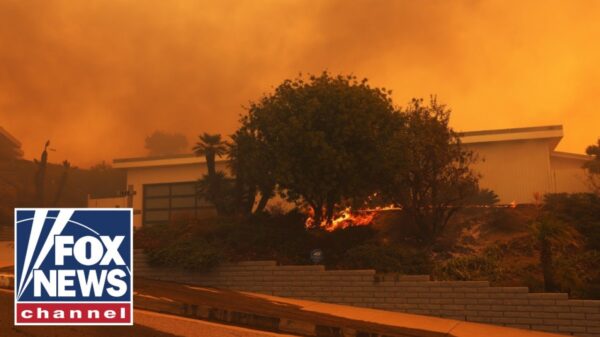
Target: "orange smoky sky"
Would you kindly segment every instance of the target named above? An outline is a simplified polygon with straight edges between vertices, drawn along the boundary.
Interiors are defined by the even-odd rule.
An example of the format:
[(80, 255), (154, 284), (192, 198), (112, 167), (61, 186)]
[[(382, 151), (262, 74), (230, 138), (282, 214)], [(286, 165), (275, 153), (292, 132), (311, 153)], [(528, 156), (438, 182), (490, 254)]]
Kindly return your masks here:
[(558, 150), (581, 153), (600, 136), (600, 1), (292, 1), (103, 1), (38, 1), (0, 0), (0, 125), (22, 141), (26, 158), (37, 157), (48, 138), (52, 143), (51, 161), (71, 160), (75, 165), (86, 166), (114, 158), (145, 155), (144, 138), (155, 130), (184, 133), (192, 144), (199, 132), (230, 134), (236, 129), (243, 106), (297, 73), (317, 73), (325, 69), (335, 73), (349, 73), (368, 78), (372, 84), (392, 89), (395, 102), (402, 106), (413, 97), (427, 97), (434, 94), (453, 109), (452, 124), (456, 130), (469, 130), (564, 124), (566, 134)]

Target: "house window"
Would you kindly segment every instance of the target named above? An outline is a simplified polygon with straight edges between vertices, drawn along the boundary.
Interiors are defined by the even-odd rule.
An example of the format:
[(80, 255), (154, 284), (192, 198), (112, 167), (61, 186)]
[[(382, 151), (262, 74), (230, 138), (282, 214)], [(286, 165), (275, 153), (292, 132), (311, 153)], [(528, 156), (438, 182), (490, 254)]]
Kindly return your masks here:
[(196, 182), (185, 182), (181, 183), (149, 184), (143, 185), (143, 224), (163, 224), (175, 221), (182, 221), (193, 220), (206, 217), (214, 212), (213, 206), (204, 199), (197, 196), (196, 191)]

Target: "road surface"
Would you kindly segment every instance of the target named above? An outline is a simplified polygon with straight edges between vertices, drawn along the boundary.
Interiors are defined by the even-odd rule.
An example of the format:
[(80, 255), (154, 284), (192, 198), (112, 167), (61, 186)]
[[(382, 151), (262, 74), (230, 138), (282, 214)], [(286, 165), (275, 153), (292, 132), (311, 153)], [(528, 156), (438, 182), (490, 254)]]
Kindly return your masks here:
[(151, 312), (143, 310), (134, 310), (134, 326), (20, 326), (16, 327), (12, 324), (14, 320), (13, 305), (13, 291), (0, 290), (0, 337), (29, 337), (33, 336), (46, 337), (134, 337), (171, 337), (175, 336), (190, 337), (202, 336), (235, 337), (272, 337), (285, 335), (255, 330), (174, 316)]
[(13, 242), (11, 241), (0, 241), (0, 268), (4, 267), (11, 266), (14, 264), (14, 254), (13, 256), (14, 249)]
[(293, 337), (292, 335), (288, 335), (250, 329), (239, 327), (220, 324), (210, 322), (163, 314), (142, 310), (135, 309), (135, 323), (142, 325), (164, 332), (169, 332), (179, 336), (193, 337), (198, 336), (240, 337), (276, 337), (286, 336)]

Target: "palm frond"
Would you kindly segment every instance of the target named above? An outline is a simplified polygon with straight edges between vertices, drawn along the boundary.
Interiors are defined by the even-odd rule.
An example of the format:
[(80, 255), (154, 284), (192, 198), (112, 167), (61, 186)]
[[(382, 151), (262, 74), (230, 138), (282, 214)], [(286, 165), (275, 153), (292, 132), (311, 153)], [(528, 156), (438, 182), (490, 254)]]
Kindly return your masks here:
[(209, 154), (214, 155), (220, 157), (226, 154), (228, 149), (228, 143), (221, 139), (221, 134), (212, 134), (204, 133), (198, 136), (199, 140), (193, 148), (194, 153), (198, 156), (201, 156)]

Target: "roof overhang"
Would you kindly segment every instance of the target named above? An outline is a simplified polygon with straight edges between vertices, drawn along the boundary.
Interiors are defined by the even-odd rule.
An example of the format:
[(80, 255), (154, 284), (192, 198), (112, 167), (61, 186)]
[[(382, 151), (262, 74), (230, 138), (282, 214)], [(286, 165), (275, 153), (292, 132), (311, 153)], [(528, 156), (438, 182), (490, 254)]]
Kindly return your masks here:
[(541, 139), (547, 139), (549, 142), (550, 149), (554, 149), (563, 137), (563, 129), (562, 125), (553, 125), (549, 126), (531, 127), (521, 128), (503, 129), (463, 132), (459, 133), (462, 143), (467, 144), (477, 143), (498, 142)]
[[(459, 135), (463, 144), (469, 144), (526, 140), (534, 140), (536, 139), (547, 140), (551, 151), (555, 148), (563, 137), (563, 129), (562, 125), (545, 126), (505, 129), (460, 132)], [(178, 155), (116, 159), (113, 162), (113, 167), (123, 169), (132, 168), (155, 167), (201, 164), (205, 164), (205, 158), (201, 156), (196, 156), (193, 154), (182, 154)], [(586, 159), (588, 156), (561, 152), (553, 152), (553, 156), (561, 157), (568, 156), (572, 159)], [(216, 162), (225, 162), (228, 160), (221, 159)]]
[[(179, 155), (159, 156), (117, 159), (113, 160), (113, 167), (120, 169), (152, 167), (161, 167), (187, 165), (196, 165), (205, 164), (206, 160), (203, 156), (197, 156), (193, 154), (183, 154)], [(222, 162), (227, 160), (216, 160), (217, 163)]]
[(553, 151), (551, 154), (552, 157), (559, 158), (575, 160), (578, 160), (583, 162), (592, 160), (593, 158), (590, 156), (583, 154), (570, 153), (557, 151)]
[(118, 159), (113, 160), (113, 168), (136, 168), (151, 167), (166, 166), (183, 165), (200, 164), (205, 162), (205, 158), (189, 154), (182, 154), (184, 155), (162, 156)]

